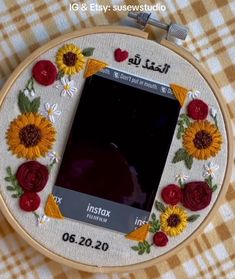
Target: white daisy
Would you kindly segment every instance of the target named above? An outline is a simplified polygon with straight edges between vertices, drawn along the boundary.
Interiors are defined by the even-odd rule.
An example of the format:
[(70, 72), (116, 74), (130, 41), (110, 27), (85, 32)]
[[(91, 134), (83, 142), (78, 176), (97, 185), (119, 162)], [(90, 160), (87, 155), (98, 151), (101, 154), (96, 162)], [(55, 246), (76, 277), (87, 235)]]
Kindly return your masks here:
[(62, 96), (70, 95), (68, 96), (73, 97), (73, 94), (77, 92), (78, 89), (74, 86), (74, 81), (72, 80), (67, 79), (69, 78), (63, 77), (61, 79), (62, 86), (63, 84), (63, 89), (61, 93), (61, 97)]
[(191, 99), (195, 99), (198, 98), (201, 93), (199, 93), (201, 92), (195, 89), (193, 89), (188, 92), (189, 96)]
[(58, 163), (60, 159), (60, 156), (54, 151), (52, 151), (48, 153), (48, 157), (49, 157), (51, 163)]
[(210, 175), (213, 179), (215, 176), (215, 172), (219, 169), (219, 165), (214, 164), (213, 162), (209, 162), (209, 163), (204, 165), (204, 170), (205, 170), (203, 174), (204, 177), (210, 177)]
[(211, 115), (214, 119), (217, 115), (217, 110), (213, 107), (211, 107), (210, 112)]
[(45, 223), (50, 221), (50, 218), (48, 217), (44, 214), (40, 215), (38, 215), (37, 220), (37, 225), (40, 226), (44, 224), (45, 224)]
[(179, 184), (184, 184), (184, 182), (186, 182), (188, 180), (189, 176), (183, 174), (179, 174), (175, 176), (176, 180)]
[(46, 115), (51, 122), (54, 123), (55, 121), (55, 117), (53, 116), (57, 116), (61, 115), (61, 111), (57, 109), (59, 107), (57, 106), (59, 105), (55, 104), (50, 105), (49, 103), (45, 103), (44, 108), (45, 106), (46, 114)]

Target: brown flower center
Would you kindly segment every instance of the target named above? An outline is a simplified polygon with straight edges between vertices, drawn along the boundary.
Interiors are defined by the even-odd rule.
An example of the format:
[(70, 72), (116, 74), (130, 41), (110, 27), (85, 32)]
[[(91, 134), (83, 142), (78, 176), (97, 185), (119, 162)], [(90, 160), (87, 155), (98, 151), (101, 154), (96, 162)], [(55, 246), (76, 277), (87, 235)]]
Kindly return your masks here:
[(211, 134), (204, 130), (200, 130), (202, 131), (197, 132), (194, 139), (193, 138), (193, 142), (196, 148), (199, 149), (204, 149), (208, 148), (211, 144), (212, 142), (212, 138)]
[(63, 63), (68, 66), (75, 66), (77, 59), (77, 55), (75, 53), (71, 52), (68, 52), (64, 54), (63, 57)]
[(41, 130), (33, 124), (30, 124), (21, 129), (19, 135), (20, 141), (24, 146), (28, 148), (28, 147), (32, 147), (37, 145), (40, 141), (42, 136), (41, 134)]
[(178, 215), (176, 214), (172, 214), (167, 220), (168, 226), (173, 227), (177, 227), (177, 226), (180, 222), (181, 221)]

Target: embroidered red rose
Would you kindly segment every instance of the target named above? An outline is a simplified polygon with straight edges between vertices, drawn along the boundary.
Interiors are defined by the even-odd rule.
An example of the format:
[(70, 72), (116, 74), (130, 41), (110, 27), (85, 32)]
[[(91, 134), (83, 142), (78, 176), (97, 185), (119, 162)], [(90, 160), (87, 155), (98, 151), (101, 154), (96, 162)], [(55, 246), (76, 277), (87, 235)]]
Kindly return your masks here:
[(51, 85), (56, 80), (57, 74), (57, 70), (53, 63), (51, 61), (47, 60), (39, 60), (34, 66), (32, 70), (32, 73), (35, 80), (40, 84), (46, 86)]
[(166, 204), (175, 205), (181, 201), (182, 196), (182, 192), (179, 186), (178, 186), (174, 184), (167, 185), (169, 186), (164, 187), (161, 193), (162, 198)]
[(187, 112), (189, 117), (195, 120), (202, 120), (206, 119), (206, 118), (208, 114), (208, 105), (201, 100), (199, 99), (195, 99), (190, 102), (187, 108)]
[(159, 247), (163, 247), (167, 245), (168, 241), (168, 238), (165, 233), (161, 232), (156, 232), (153, 237), (153, 241), (155, 245)]
[(212, 191), (207, 183), (203, 181), (198, 181), (194, 182), (186, 183), (183, 189), (183, 193), (182, 204), (187, 208), (193, 211), (197, 211), (203, 209), (209, 205), (211, 200), (212, 195)]
[(22, 210), (30, 212), (30, 211), (34, 211), (39, 208), (40, 202), (40, 198), (37, 193), (31, 192), (25, 192), (20, 198), (19, 203), (20, 207)]
[(49, 172), (47, 167), (43, 165), (36, 161), (29, 161), (27, 162), (22, 164), (18, 169), (16, 175), (17, 180), (20, 186), (26, 191), (34, 192), (38, 192), (42, 190), (45, 187), (48, 180)]
[(128, 57), (128, 52), (124, 50), (123, 51), (119, 48), (115, 50), (114, 55), (115, 59), (117, 62), (121, 62), (127, 59)]

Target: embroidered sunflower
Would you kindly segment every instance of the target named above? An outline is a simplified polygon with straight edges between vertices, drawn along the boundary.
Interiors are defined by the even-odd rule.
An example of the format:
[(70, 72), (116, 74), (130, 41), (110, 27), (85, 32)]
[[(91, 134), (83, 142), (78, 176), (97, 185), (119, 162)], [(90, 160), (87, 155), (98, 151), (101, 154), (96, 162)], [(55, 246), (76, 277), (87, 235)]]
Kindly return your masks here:
[(75, 45), (73, 44), (67, 44), (69, 45), (65, 45), (58, 50), (56, 57), (56, 63), (60, 71), (61, 71), (65, 74), (70, 75), (76, 74), (77, 73), (84, 68), (85, 62), (84, 55), (82, 54), (82, 50)]
[(52, 146), (55, 141), (56, 132), (51, 122), (43, 116), (38, 114), (32, 113), (24, 113), (26, 114), (19, 115), (16, 119), (12, 121), (6, 135), (7, 142), (9, 146), (9, 150), (19, 158), (23, 157), (24, 158), (33, 160), (40, 157), (44, 156), (51, 150)]
[(182, 233), (186, 227), (188, 223), (188, 217), (186, 213), (182, 208), (173, 206), (175, 207), (167, 207), (165, 211), (161, 214), (160, 219), (161, 224), (161, 228), (164, 232), (170, 236), (174, 236), (178, 235)]
[(220, 151), (222, 142), (222, 137), (217, 127), (213, 124), (207, 121), (197, 121), (193, 123), (186, 129), (186, 130), (183, 137), (183, 145), (188, 153), (189, 154), (194, 157), (200, 160), (205, 160), (209, 158), (210, 157), (214, 156)]

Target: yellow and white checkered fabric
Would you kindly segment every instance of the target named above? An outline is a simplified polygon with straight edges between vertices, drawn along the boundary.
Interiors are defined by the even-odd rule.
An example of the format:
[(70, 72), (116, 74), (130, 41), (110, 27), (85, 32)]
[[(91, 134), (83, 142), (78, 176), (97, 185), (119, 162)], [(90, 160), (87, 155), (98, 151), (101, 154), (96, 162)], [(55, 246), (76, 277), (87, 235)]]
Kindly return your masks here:
[[(183, 44), (213, 75), (226, 101), (235, 133), (235, 13), (235, 1), (229, 0), (171, 0), (161, 1), (147, 0), (143, 1), (139, 0), (92, 0), (88, 1), (60, 0), (0, 0), (0, 82), (3, 83), (17, 65), (33, 51), (41, 45), (60, 35), (82, 27), (106, 24), (122, 24), (128, 13), (122, 12), (108, 11), (104, 13), (97, 11), (69, 11), (69, 4), (75, 2), (79, 5), (93, 3), (105, 5), (138, 5), (142, 4), (155, 5), (159, 2), (167, 7), (165, 12), (154, 12), (152, 16), (166, 22), (172, 21), (189, 26), (190, 32), (187, 42)], [(56, 263), (38, 253), (17, 235), (0, 213), (0, 279), (33, 279), (37, 278), (44, 279), (69, 279), (74, 278), (95, 279), (151, 279), (160, 278), (164, 279), (187, 278), (225, 278), (230, 279), (235, 278), (235, 170), (226, 196), (218, 211), (202, 234), (195, 239), (191, 244), (184, 248), (180, 252), (161, 264), (131, 273), (106, 275), (102, 274), (91, 274), (74, 270)], [(153, 39), (157, 36), (157, 30), (148, 26), (147, 30)]]

